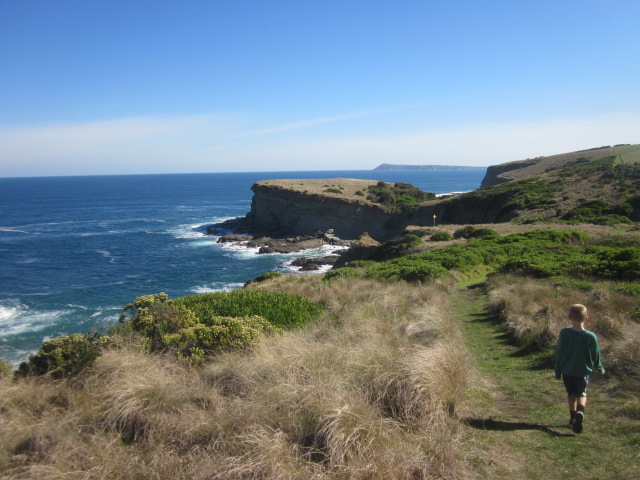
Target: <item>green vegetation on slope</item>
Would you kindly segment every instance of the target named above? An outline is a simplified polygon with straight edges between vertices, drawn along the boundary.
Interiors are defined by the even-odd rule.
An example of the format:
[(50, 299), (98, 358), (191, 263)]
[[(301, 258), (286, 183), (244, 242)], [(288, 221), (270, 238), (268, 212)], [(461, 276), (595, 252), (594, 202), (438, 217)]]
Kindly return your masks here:
[(399, 182), (392, 184), (380, 181), (376, 185), (369, 186), (367, 200), (376, 203), (381, 204), (389, 208), (400, 211), (405, 211), (415, 208), (427, 200), (432, 200), (436, 198), (435, 194), (425, 192), (410, 184)]
[[(488, 223), (511, 222), (528, 223), (548, 221), (611, 225), (640, 220), (640, 163), (634, 161), (632, 155), (627, 162), (615, 155), (597, 159), (579, 158), (571, 163), (539, 173), (535, 176), (508, 182), (445, 200), (438, 207), (442, 221), (452, 223)], [(640, 152), (640, 148), (635, 148), (629, 155)]]
[(636, 245), (626, 246), (590, 245), (585, 234), (576, 230), (535, 230), (530, 232), (499, 237), (485, 231), (483, 239), (471, 239), (465, 244), (453, 245), (422, 253), (409, 255), (373, 264), (347, 264), (347, 271), (333, 270), (324, 275), (326, 280), (344, 276), (417, 282), (429, 282), (447, 275), (449, 271), (468, 273), (484, 270), (493, 270), (503, 273), (514, 273), (540, 278), (564, 276), (582, 279), (595, 278), (623, 281), (635, 281), (640, 279), (640, 248)]
[(19, 373), (23, 375), (41, 375), (48, 374), (56, 378), (73, 376), (92, 365), (104, 347), (113, 343), (113, 339), (135, 333), (141, 337), (137, 342), (140, 348), (151, 353), (171, 351), (183, 362), (194, 365), (201, 365), (208, 356), (228, 349), (243, 349), (256, 345), (263, 336), (302, 326), (322, 312), (322, 307), (300, 296), (294, 296), (281, 292), (267, 292), (256, 290), (238, 290), (231, 292), (219, 292), (184, 297), (170, 301), (167, 294), (163, 293), (141, 296), (125, 307), (121, 318), (122, 326), (113, 330), (110, 336), (78, 334), (60, 337), (44, 342), (39, 350), (20, 366)]

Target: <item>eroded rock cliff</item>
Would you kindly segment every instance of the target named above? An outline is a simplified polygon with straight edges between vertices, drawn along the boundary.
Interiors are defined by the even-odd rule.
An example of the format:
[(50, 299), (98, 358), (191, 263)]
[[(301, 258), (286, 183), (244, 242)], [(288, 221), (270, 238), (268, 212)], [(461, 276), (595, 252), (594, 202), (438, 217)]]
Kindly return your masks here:
[(254, 193), (251, 210), (245, 218), (249, 230), (265, 232), (273, 236), (306, 235), (332, 229), (337, 236), (344, 239), (354, 239), (364, 232), (369, 232), (374, 238), (388, 239), (403, 227), (402, 216), (381, 206), (367, 201), (365, 193), (368, 186), (377, 183), (368, 180), (334, 179), (324, 180), (274, 180), (258, 182), (251, 187)]

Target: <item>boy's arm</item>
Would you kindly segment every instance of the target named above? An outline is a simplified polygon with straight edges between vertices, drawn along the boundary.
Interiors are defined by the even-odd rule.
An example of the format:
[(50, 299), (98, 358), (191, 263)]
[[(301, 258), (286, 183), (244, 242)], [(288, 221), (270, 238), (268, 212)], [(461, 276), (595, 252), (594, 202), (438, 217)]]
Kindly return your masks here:
[(554, 365), (554, 371), (556, 379), (561, 379), (561, 355), (563, 344), (563, 339), (561, 333), (558, 338), (556, 349)]
[(593, 348), (593, 352), (594, 364), (596, 368), (596, 369), (600, 371), (602, 375), (606, 375), (606, 372), (600, 358), (600, 352), (599, 345), (597, 339), (598, 338), (595, 338)]

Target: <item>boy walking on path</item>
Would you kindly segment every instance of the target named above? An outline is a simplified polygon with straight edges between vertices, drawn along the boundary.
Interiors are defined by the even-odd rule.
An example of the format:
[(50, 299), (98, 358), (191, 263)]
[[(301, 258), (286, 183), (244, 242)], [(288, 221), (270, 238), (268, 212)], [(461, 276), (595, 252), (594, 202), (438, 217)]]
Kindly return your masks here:
[(581, 433), (583, 429), (584, 414), (587, 401), (586, 391), (590, 374), (595, 368), (605, 375), (605, 370), (600, 360), (600, 351), (596, 336), (593, 332), (586, 330), (584, 324), (589, 319), (586, 307), (580, 304), (576, 304), (569, 307), (568, 319), (572, 323), (572, 327), (561, 330), (557, 344), (555, 356), (555, 375), (558, 380), (562, 377), (568, 396), (568, 404), (571, 418), (570, 423), (575, 433)]

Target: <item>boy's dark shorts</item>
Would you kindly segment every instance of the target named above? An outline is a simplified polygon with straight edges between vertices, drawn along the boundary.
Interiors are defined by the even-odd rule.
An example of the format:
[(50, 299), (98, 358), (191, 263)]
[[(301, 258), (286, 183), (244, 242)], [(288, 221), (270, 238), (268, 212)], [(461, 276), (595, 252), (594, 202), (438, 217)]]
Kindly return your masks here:
[(562, 374), (563, 381), (568, 395), (578, 397), (586, 397), (587, 395), (586, 391), (589, 380), (589, 376), (580, 377), (576, 377)]

